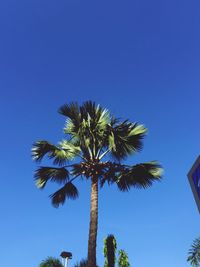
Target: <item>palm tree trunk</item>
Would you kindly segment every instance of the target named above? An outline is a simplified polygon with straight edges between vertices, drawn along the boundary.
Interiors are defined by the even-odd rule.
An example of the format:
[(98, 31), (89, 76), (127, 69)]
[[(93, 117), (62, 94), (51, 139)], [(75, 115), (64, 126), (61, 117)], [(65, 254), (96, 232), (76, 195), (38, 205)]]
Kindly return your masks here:
[(92, 178), (91, 187), (91, 191), (90, 210), (90, 223), (89, 232), (88, 251), (88, 267), (96, 267), (96, 246), (97, 236), (98, 218), (98, 179), (96, 178)]

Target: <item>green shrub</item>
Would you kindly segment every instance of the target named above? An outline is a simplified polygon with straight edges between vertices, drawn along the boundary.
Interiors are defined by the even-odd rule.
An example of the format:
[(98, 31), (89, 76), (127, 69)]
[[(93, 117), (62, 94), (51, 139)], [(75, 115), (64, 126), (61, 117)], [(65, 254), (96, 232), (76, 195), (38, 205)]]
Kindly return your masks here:
[(119, 267), (130, 267), (130, 263), (129, 262), (127, 253), (123, 250), (119, 250), (118, 255), (119, 253), (118, 266)]

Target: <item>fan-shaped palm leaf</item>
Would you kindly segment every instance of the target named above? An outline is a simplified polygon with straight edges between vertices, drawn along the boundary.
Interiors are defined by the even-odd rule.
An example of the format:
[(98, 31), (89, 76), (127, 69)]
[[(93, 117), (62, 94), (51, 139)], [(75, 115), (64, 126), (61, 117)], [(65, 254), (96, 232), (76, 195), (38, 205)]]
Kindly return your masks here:
[(139, 125), (136, 123), (134, 124), (127, 121), (123, 121), (125, 122), (115, 124), (111, 127), (108, 127), (108, 145), (114, 158), (119, 159), (117, 160), (124, 159), (129, 155), (142, 149), (142, 141), (147, 130), (143, 125)]
[(69, 182), (64, 185), (64, 186), (54, 193), (50, 195), (50, 196), (52, 200), (52, 204), (54, 207), (58, 207), (61, 203), (63, 205), (66, 199), (74, 199), (78, 198), (79, 193), (78, 192), (77, 188), (70, 182)]
[(73, 102), (69, 104), (66, 104), (60, 107), (58, 111), (61, 114), (70, 119), (73, 124), (77, 130), (78, 131), (80, 124), (80, 110), (78, 104), (79, 103)]
[(62, 167), (63, 168), (47, 167), (40, 167), (40, 168), (36, 170), (35, 175), (36, 183), (37, 187), (43, 189), (48, 181), (50, 180), (59, 183), (63, 183), (68, 181), (69, 179), (69, 171), (66, 169)]
[(75, 146), (75, 145), (71, 143), (71, 145), (68, 141), (64, 141), (60, 142), (59, 146), (56, 146), (52, 144), (47, 141), (41, 140), (43, 141), (38, 141), (33, 145), (32, 154), (33, 159), (39, 162), (42, 160), (45, 155), (46, 155), (50, 158), (48, 159), (54, 159), (53, 162), (54, 164), (58, 165), (62, 165), (66, 164), (66, 161), (71, 160), (76, 156), (77, 156), (80, 150), (80, 149)]
[(118, 177), (117, 184), (118, 188), (122, 191), (129, 191), (130, 187), (142, 188), (146, 188), (151, 186), (154, 181), (159, 181), (161, 178), (162, 174), (162, 170), (160, 165), (156, 162), (147, 162), (149, 163), (136, 164), (138, 165), (128, 167), (121, 171), (119, 176)]
[(200, 265), (200, 238), (196, 238), (198, 239), (195, 239), (189, 251), (189, 255), (187, 259), (188, 263), (189, 261), (191, 265), (195, 267), (199, 267)]

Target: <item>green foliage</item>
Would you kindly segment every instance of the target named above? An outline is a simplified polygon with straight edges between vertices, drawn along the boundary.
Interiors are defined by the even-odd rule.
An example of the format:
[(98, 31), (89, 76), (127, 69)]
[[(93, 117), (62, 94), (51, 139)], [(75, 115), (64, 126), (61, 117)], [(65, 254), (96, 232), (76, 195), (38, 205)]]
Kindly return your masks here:
[(116, 259), (115, 255), (117, 247), (117, 245), (115, 237), (112, 235), (108, 235), (106, 239), (105, 237), (104, 244), (104, 252), (105, 262), (104, 267), (114, 267), (115, 265)]
[(119, 250), (118, 254), (119, 252), (118, 267), (130, 267), (130, 263), (129, 262), (127, 253), (123, 250)]
[(52, 257), (48, 257), (48, 258), (40, 263), (39, 267), (64, 267), (62, 263), (61, 263), (59, 259)]
[(200, 238), (196, 238), (198, 239), (195, 239), (189, 251), (189, 255), (188, 256), (187, 261), (190, 262), (191, 265), (195, 267), (199, 267), (200, 265)]

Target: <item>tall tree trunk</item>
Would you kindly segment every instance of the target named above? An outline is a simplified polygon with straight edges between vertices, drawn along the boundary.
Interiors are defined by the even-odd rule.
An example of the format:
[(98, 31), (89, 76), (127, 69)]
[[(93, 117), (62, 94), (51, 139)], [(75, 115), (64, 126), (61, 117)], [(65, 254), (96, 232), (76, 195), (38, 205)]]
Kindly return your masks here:
[(89, 232), (88, 251), (88, 267), (96, 267), (96, 246), (97, 236), (98, 218), (98, 179), (96, 178), (92, 178), (91, 187), (91, 191), (90, 210), (90, 223)]

